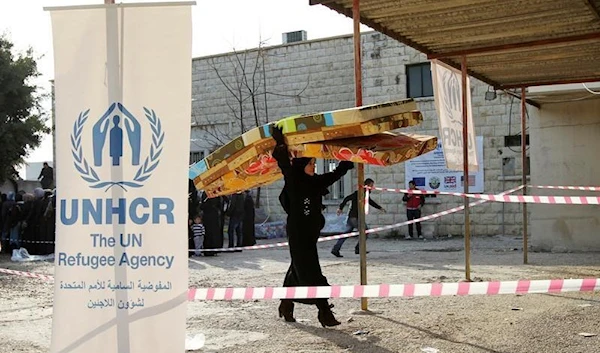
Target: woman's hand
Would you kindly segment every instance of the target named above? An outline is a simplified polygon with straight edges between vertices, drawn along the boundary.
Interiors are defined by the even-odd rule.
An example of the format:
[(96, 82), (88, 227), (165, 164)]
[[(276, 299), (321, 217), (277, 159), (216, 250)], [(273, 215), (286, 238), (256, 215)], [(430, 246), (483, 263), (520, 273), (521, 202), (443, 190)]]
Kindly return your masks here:
[(347, 169), (345, 170), (350, 170), (354, 168), (354, 163), (350, 161), (341, 161), (338, 166), (338, 167), (343, 168)]
[(277, 145), (285, 145), (285, 142), (282, 127), (276, 126), (278, 125), (273, 124), (272, 126), (271, 124), (271, 134)]

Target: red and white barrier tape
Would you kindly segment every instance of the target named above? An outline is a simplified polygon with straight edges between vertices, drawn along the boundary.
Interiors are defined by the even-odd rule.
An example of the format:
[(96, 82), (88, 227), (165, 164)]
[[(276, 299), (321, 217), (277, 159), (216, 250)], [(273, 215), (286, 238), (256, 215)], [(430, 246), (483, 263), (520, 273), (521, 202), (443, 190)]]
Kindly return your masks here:
[(484, 194), (468, 194), (456, 192), (431, 191), (387, 188), (374, 187), (373, 190), (388, 191), (401, 193), (420, 194), (425, 194), (446, 195), (464, 197), (479, 199), (490, 201), (509, 203), (523, 203), (546, 204), (557, 204), (580, 205), (600, 205), (600, 196), (545, 196), (523, 195)]
[(545, 204), (555, 204), (578, 205), (600, 205), (600, 197), (590, 196), (544, 196), (522, 195), (498, 195), (476, 194), (467, 194), (466, 197), (506, 203), (522, 203)]
[[(188, 293), (188, 300), (247, 300), (270, 299), (303, 299), (326, 298), (357, 298), (366, 297), (375, 298), (398, 297), (423, 297), (483, 295), (514, 294), (553, 293), (600, 291), (600, 278), (582, 279), (527, 280), (511, 281), (471, 282), (445, 283), (409, 284), (349, 285), (345, 286), (283, 287), (213, 288), (189, 288)], [(4, 273), (49, 281), (55, 280), (52, 276), (0, 268), (0, 273)]]
[[(390, 225), (373, 228), (366, 230), (366, 233), (369, 234), (389, 230), (424, 221), (427, 221), (464, 210), (465, 206), (460, 206), (433, 214), (424, 216), (419, 218)], [(251, 246), (226, 248), (204, 249), (200, 250), (203, 252), (232, 252), (240, 250), (257, 250), (289, 246), (289, 242), (279, 242), (279, 243), (255, 245)], [(317, 241), (320, 242), (352, 237), (359, 235), (358, 231), (348, 233), (324, 237), (320, 237)], [(523, 186), (519, 186), (494, 196), (502, 197), (515, 192), (523, 188)], [(482, 200), (470, 203), (469, 207), (476, 206), (487, 202), (491, 200), (484, 199)], [(377, 190), (392, 191), (403, 190), (399, 189), (373, 188)], [(430, 192), (417, 190), (417, 193), (442, 193), (440, 192)], [(188, 252), (195, 252), (197, 249), (188, 249)], [(521, 195), (510, 195), (514, 197), (518, 196), (522, 197)], [(25, 243), (34, 241), (28, 241), (22, 240)], [(43, 241), (35, 241), (35, 242), (41, 243)], [(460, 194), (458, 193), (447, 193), (450, 194)], [(53, 243), (49, 241), (46, 243)]]
[(364, 206), (365, 211), (365, 215), (368, 215), (369, 213), (369, 205), (370, 189), (367, 188), (365, 193)]
[(190, 288), (188, 295), (188, 300), (246, 300), (269, 299), (303, 299), (326, 298), (358, 298), (365, 297), (376, 298), (399, 297), (424, 297), (482, 295), (516, 294), (552, 293), (595, 291), (600, 290), (600, 279), (594, 278), (587, 279), (523, 280), (518, 281), (474, 282), (444, 283), (410, 284), (396, 284), (332, 286), (314, 287), (283, 287), (229, 288)]
[(548, 189), (568, 190), (589, 191), (600, 191), (600, 187), (590, 186), (546, 186), (528, 185), (527, 188)]
[[(465, 206), (464, 205), (433, 214), (425, 216), (419, 218), (390, 225), (373, 228), (366, 230), (366, 233), (369, 234), (392, 229), (407, 225), (439, 218), (439, 217), (454, 213), (464, 210)], [(289, 246), (289, 242), (281, 242), (279, 243), (267, 244), (242, 247), (225, 248), (215, 249), (202, 249), (203, 252), (224, 252), (240, 250), (251, 250), (272, 248)], [(331, 240), (335, 240), (343, 238), (347, 238), (359, 235), (358, 230), (353, 232), (325, 237), (319, 237), (318, 242), (322, 242)], [(503, 195), (513, 193), (523, 188), (523, 186), (519, 186), (506, 191), (498, 195)], [(469, 204), (469, 208), (475, 206), (488, 202), (487, 200), (480, 200)], [(194, 249), (189, 249), (190, 252), (197, 251)]]
[(0, 268), (0, 273), (4, 273), (9, 274), (26, 277), (40, 279), (48, 281), (53, 281), (54, 279), (52, 276), (39, 274), (35, 273), (20, 271), (13, 270)]

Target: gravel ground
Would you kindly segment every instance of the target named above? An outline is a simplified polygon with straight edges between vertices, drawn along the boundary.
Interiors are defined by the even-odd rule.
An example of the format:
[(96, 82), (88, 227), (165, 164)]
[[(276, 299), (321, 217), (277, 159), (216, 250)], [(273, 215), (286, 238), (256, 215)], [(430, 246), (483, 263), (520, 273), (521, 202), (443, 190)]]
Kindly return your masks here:
[[(278, 301), (193, 302), (188, 305), (187, 326), (189, 335), (204, 334), (206, 341), (204, 348), (195, 352), (354, 352), (377, 353), (400, 352), (486, 352), (491, 353), (550, 352), (600, 352), (600, 336), (584, 337), (580, 333), (600, 334), (600, 294), (596, 293), (582, 293), (422, 298), (404, 299), (397, 298), (369, 299), (369, 313), (359, 311), (361, 301), (353, 299), (334, 299), (334, 312), (343, 325), (324, 330), (317, 321), (317, 310), (314, 306), (296, 305), (297, 323), (286, 323), (277, 317)], [(454, 239), (411, 241), (369, 238), (368, 273), (369, 283), (398, 283), (455, 282), (464, 279), (463, 239)], [(521, 240), (507, 237), (473, 238), (472, 245), (472, 280), (503, 280), (600, 277), (600, 258), (597, 253), (530, 253), (530, 265), (522, 265)], [(40, 281), (0, 274), (0, 352), (47, 352), (50, 341), (52, 310), (52, 287)], [(289, 262), (288, 248), (248, 251), (190, 259), (190, 286), (280, 286)], [(319, 244), (322, 267), (331, 284), (357, 284), (359, 280), (358, 256), (352, 252), (356, 239), (349, 239), (342, 250), (343, 258), (335, 258), (329, 252), (332, 242)], [(50, 263), (16, 264), (3, 255), (0, 259), (0, 267), (49, 274), (54, 272)]]

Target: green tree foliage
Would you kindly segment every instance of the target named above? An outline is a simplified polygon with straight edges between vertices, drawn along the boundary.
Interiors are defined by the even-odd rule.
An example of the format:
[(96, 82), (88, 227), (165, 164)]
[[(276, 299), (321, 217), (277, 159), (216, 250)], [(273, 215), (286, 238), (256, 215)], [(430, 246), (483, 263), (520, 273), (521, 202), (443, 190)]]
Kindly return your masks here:
[(25, 54), (14, 54), (12, 42), (4, 36), (0, 36), (0, 182), (17, 176), (16, 167), (23, 163), (24, 157), (41, 143), (43, 135), (50, 132), (45, 123), (45, 118), (40, 104), (43, 97), (40, 93), (40, 89), (33, 82), (35, 78), (39, 76), (37, 69), (37, 63), (30, 48)]

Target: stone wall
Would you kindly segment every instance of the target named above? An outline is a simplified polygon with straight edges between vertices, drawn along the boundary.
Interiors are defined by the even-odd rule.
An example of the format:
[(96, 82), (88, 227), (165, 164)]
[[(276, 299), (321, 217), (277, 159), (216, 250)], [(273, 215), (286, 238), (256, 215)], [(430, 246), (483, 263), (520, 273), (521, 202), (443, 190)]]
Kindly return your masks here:
[[(531, 125), (532, 133), (532, 152), (545, 158), (536, 159), (532, 165), (532, 175), (537, 185), (572, 185), (595, 186), (600, 185), (600, 166), (597, 155), (600, 148), (600, 99), (595, 99), (547, 104), (543, 104), (538, 117), (533, 117)], [(600, 222), (600, 206), (596, 205), (575, 206), (569, 205), (531, 205), (532, 248), (541, 251), (600, 251), (600, 238), (597, 233)], [(534, 195), (566, 195), (597, 196), (599, 193), (553, 190), (531, 190)]]
[[(223, 141), (239, 133), (239, 96), (243, 97), (244, 124), (247, 128), (255, 125), (254, 106), (261, 124), (294, 114), (332, 110), (354, 106), (353, 54), (352, 35), (264, 48), (252, 51), (197, 58), (193, 60), (193, 126), (191, 150), (209, 151), (219, 144), (213, 135), (220, 135)], [(520, 150), (504, 147), (504, 136), (520, 133), (520, 102), (503, 93), (492, 101), (485, 101), (484, 96), (489, 87), (472, 77), (471, 85), (473, 112), (477, 136), (484, 136), (484, 149), (485, 193), (498, 193), (520, 184), (520, 178), (511, 178), (508, 174), (502, 181), (503, 159), (508, 158), (516, 166), (510, 174), (517, 177), (521, 173)], [(363, 101), (367, 104), (407, 98), (406, 65), (425, 62), (425, 55), (378, 32), (362, 33), (363, 87)], [(488, 203), (471, 209), (472, 231), (473, 235), (522, 234), (522, 212), (519, 204)], [(387, 214), (372, 212), (366, 217), (370, 226), (393, 224), (407, 220), (400, 194), (375, 192), (373, 198), (388, 210)], [(366, 176), (374, 179), (379, 187), (404, 188), (404, 164), (391, 167), (366, 167)], [(463, 213), (455, 213), (427, 223), (424, 227), (426, 235), (463, 234)], [(438, 126), (433, 97), (416, 99), (424, 117), (423, 124), (403, 131), (438, 136)], [(272, 219), (282, 219), (283, 213), (276, 200), (282, 185), (276, 182), (262, 196), (262, 206), (268, 209)], [(459, 198), (443, 196), (435, 199), (428, 198), (424, 213), (429, 214), (460, 205), (464, 202)], [(266, 78), (266, 112), (263, 79), (262, 57), (264, 57), (264, 74)], [(332, 201), (328, 211), (334, 212), (339, 201)], [(246, 86), (241, 78), (242, 67), (246, 69)], [(242, 87), (242, 95), (235, 89), (228, 91), (223, 82), (231, 88)], [(248, 85), (254, 93), (255, 105), (251, 104), (252, 95), (248, 94)], [(398, 230), (401, 235), (407, 231), (405, 227)], [(356, 187), (354, 175), (352, 187)]]

